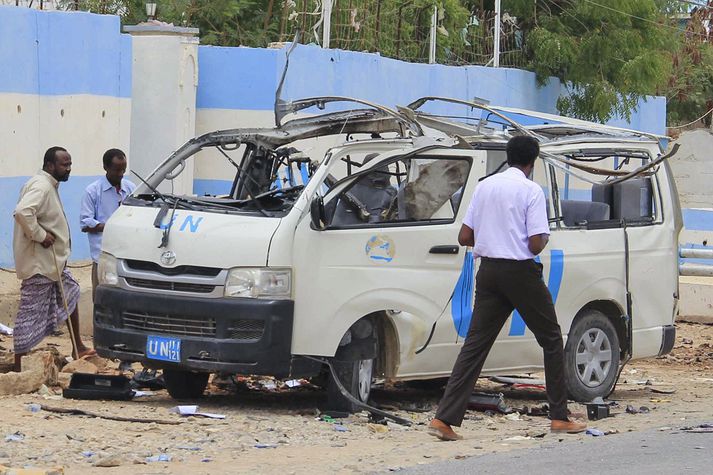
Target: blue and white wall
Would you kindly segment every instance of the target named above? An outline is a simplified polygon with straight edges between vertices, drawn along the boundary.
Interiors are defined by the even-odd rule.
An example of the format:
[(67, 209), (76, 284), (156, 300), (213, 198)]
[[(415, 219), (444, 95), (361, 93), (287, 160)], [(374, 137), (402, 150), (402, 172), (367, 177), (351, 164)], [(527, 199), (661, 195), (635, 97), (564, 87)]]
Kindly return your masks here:
[[(129, 151), (130, 166), (144, 172), (170, 153), (170, 148), (160, 154), (135, 146), (142, 141), (164, 138), (166, 143), (213, 130), (241, 127), (264, 127), (273, 125), (274, 93), (285, 62), (285, 50), (198, 46), (196, 103), (183, 107), (181, 97), (188, 97), (196, 72), (188, 56), (193, 55), (189, 40), (178, 40), (184, 46), (167, 48), (137, 47), (145, 40), (120, 33), (119, 17), (70, 12), (44, 12), (13, 7), (0, 7), (0, 138), (0, 267), (12, 267), (12, 221), (10, 216), (22, 184), (40, 168), (43, 151), (54, 144), (66, 147), (73, 156), (74, 165), (71, 179), (60, 188), (72, 228), (74, 260), (88, 258), (88, 245), (78, 226), (79, 201), (86, 185), (103, 174), (100, 161), (103, 151), (114, 146)], [(462, 67), (406, 63), (372, 54), (323, 49), (313, 46), (296, 47), (282, 97), (289, 99), (326, 95), (352, 96), (392, 106), (408, 104), (416, 98), (429, 95), (467, 99), (484, 98), (495, 104), (556, 113), (556, 100), (564, 90), (556, 79), (539, 89), (533, 73), (506, 68)], [(221, 159), (195, 163), (192, 187), (195, 194), (226, 192), (235, 170)], [(634, 113), (629, 127), (657, 133), (665, 133), (665, 98), (651, 98)], [(167, 50), (182, 55), (176, 60), (178, 80), (168, 85), (146, 65), (163, 64)], [(163, 98), (168, 87), (180, 94), (164, 104), (136, 98), (152, 98), (150, 86)], [(158, 38), (155, 42), (165, 46), (170, 40)]]
[(45, 149), (55, 145), (64, 146), (74, 158), (71, 178), (59, 188), (72, 229), (73, 259), (87, 259), (89, 255), (86, 237), (79, 230), (79, 207), (82, 194), (88, 184), (103, 174), (100, 158), (106, 149), (114, 147), (128, 150), (131, 100), (131, 37), (120, 34), (119, 17), (80, 13), (42, 12), (26, 8), (0, 7), (0, 145), (0, 267), (13, 267), (12, 248), (13, 212), (22, 184), (41, 168)]

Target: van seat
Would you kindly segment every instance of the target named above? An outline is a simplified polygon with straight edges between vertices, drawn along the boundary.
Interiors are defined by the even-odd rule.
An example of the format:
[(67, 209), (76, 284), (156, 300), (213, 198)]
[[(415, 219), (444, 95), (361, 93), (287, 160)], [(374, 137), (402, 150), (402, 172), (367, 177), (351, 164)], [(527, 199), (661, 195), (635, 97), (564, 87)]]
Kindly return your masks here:
[(598, 202), (571, 200), (561, 200), (562, 218), (566, 226), (576, 226), (583, 222), (604, 221), (610, 219), (610, 205)]

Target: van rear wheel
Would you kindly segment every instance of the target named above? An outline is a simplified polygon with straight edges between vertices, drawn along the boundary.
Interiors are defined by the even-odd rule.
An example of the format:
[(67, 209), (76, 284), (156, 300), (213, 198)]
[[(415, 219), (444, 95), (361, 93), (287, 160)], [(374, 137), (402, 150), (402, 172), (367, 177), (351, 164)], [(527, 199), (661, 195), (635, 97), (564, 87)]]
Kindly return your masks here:
[(565, 349), (565, 379), (570, 396), (576, 401), (584, 403), (589, 402), (596, 397), (606, 397), (610, 392), (615, 382), (620, 362), (620, 346), (616, 330), (612, 322), (601, 312), (594, 310), (590, 310), (574, 322), (570, 330)]
[[(364, 359), (366, 360), (345, 361), (332, 360), (332, 364), (339, 380), (346, 391), (359, 401), (363, 403), (367, 403), (370, 395), (373, 378), (374, 359)], [(352, 413), (360, 411), (362, 408), (344, 396), (335, 381), (333, 376), (330, 372), (327, 388), (328, 406), (334, 410), (344, 411)]]
[(196, 399), (202, 397), (207, 385), (210, 373), (200, 373), (183, 370), (164, 369), (163, 374), (164, 380), (168, 391), (172, 398), (177, 399)]

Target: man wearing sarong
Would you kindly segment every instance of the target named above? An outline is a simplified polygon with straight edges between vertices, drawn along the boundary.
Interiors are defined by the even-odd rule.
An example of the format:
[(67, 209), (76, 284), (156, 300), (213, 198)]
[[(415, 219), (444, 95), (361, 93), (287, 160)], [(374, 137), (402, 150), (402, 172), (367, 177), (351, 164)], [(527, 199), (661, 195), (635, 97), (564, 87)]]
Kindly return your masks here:
[(68, 318), (62, 299), (59, 283), (58, 268), (61, 273), (62, 285), (66, 299), (78, 352), (79, 357), (96, 353), (84, 345), (79, 334), (78, 304), (80, 291), (79, 285), (66, 267), (71, 248), (70, 231), (58, 191), (59, 183), (67, 181), (71, 171), (71, 156), (63, 147), (50, 147), (45, 154), (42, 169), (23, 186), (18, 203), (14, 211), (14, 225), (13, 248), (17, 277), (22, 280), (20, 302), (14, 332), (15, 370), (20, 371), (21, 357), (41, 342), (44, 338), (57, 330), (58, 326)]

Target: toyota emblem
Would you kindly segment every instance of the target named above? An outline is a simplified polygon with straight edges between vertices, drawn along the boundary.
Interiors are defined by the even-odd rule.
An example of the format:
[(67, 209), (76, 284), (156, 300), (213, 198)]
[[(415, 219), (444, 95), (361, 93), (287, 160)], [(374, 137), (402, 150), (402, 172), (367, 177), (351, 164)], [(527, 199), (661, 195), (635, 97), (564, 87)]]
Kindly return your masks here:
[(173, 251), (169, 250), (165, 251), (161, 254), (160, 259), (161, 263), (166, 266), (170, 266), (174, 264), (176, 261), (176, 255)]

